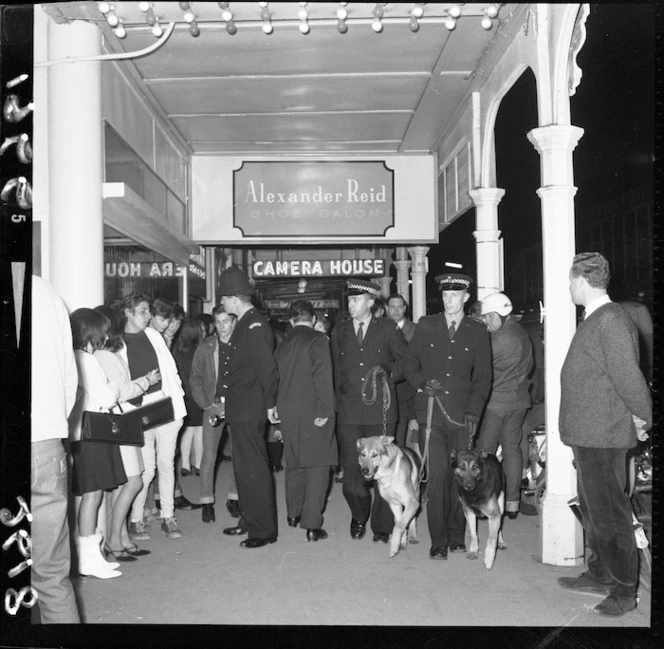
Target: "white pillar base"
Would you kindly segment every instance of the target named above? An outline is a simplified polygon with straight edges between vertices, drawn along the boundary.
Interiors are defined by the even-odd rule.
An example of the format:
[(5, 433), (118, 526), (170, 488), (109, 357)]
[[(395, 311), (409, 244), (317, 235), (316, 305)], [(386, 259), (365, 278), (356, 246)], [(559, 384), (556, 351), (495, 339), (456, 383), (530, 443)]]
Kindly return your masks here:
[[(542, 504), (542, 515), (540, 519), (540, 539), (542, 551), (542, 563), (559, 566), (575, 566), (584, 564), (584, 553), (583, 532), (581, 527), (569, 506), (568, 501), (576, 494), (551, 494), (547, 493)], [(560, 530), (573, 530), (572, 534), (560, 534)]]

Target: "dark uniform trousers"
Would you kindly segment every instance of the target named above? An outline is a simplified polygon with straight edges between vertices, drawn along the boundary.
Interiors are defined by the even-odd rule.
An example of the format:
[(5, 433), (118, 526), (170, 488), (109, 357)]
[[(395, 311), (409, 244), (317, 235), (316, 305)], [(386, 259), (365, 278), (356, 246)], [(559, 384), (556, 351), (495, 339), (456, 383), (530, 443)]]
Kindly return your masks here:
[[(470, 435), (465, 428), (445, 422), (441, 425), (432, 426), (429, 444), (429, 457), (427, 466), (428, 478), (426, 486), (428, 527), (430, 534), (432, 547), (446, 547), (452, 544), (465, 544), (465, 517), (459, 499), (458, 485), (451, 468), (450, 457), (451, 450), (465, 450), (469, 448)], [(425, 450), (426, 430), (426, 422), (419, 421), (419, 448)]]
[[(337, 434), (340, 450), (340, 462), (343, 469), (343, 494), (349, 506), (353, 519), (365, 524), (371, 514), (371, 529), (375, 533), (391, 534), (394, 524), (394, 517), (386, 501), (380, 496), (377, 484), (373, 481), (366, 481), (361, 473), (358, 458), (356, 442), (359, 438), (383, 435), (383, 424), (337, 424)], [(386, 434), (391, 437), (394, 433), (395, 423), (387, 423)], [(371, 489), (372, 485), (374, 489), (373, 508), (372, 503)]]
[(278, 535), (277, 515), (273, 477), (270, 470), (265, 435), (266, 428), (265, 418), (258, 421), (246, 422), (228, 422), (233, 431), (233, 468), (240, 502), (249, 538), (272, 538)]
[(327, 491), (330, 483), (331, 466), (317, 466), (319, 467), (291, 468), (286, 467), (285, 476), (285, 487), (287, 511), (287, 517), (292, 518), (301, 517), (300, 526), (305, 529), (317, 529), (322, 527)]

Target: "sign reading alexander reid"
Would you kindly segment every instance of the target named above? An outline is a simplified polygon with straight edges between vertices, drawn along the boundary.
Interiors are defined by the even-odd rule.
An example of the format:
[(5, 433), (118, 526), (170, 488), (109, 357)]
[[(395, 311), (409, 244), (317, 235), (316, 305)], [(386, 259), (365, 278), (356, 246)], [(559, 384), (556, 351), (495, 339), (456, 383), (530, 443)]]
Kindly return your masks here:
[(262, 161), (258, 162), (244, 162), (241, 168), (233, 172), (233, 185), (234, 199), (233, 224), (242, 230), (243, 237), (274, 237), (297, 236), (302, 238), (332, 236), (336, 237), (383, 236), (388, 229), (394, 226), (394, 172), (382, 161)]

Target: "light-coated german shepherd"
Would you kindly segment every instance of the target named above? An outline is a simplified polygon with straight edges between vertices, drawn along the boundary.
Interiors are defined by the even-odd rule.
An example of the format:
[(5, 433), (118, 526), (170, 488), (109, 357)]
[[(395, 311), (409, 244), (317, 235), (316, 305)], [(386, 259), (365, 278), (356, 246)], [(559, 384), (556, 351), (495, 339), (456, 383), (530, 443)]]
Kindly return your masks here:
[(357, 439), (358, 460), (365, 480), (376, 480), (381, 497), (388, 503), (394, 516), (395, 522), (390, 541), (389, 550), (389, 557), (395, 557), (401, 549), (406, 549), (408, 542), (418, 544), (416, 522), (416, 515), (420, 505), (420, 473), (421, 459), (411, 448), (401, 448), (394, 444), (394, 437), (386, 436), (374, 436)]
[(480, 450), (458, 451), (453, 450), (450, 457), (452, 468), (459, 487), (459, 497), (465, 516), (470, 536), (470, 546), (466, 555), (468, 559), (478, 559), (477, 515), (488, 518), (489, 526), (489, 534), (485, 550), (484, 565), (490, 570), (494, 562), (497, 548), (506, 549), (502, 534), (501, 527), (505, 501), (503, 468), (495, 455)]

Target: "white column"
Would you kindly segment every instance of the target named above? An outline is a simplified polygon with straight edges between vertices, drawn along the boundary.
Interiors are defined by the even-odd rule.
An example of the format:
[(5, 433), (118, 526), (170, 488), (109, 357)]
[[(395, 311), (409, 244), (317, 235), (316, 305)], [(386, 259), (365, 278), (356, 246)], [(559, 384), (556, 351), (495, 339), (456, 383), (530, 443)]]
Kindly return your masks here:
[(410, 304), (411, 300), (410, 295), (409, 274), (409, 270), (411, 263), (407, 257), (407, 252), (406, 248), (401, 246), (396, 248), (396, 260), (393, 262), (396, 269), (396, 277), (397, 293), (403, 296), (406, 301)]
[(542, 210), (543, 263), (544, 277), (545, 393), (547, 438), (546, 495), (544, 500), (540, 532), (543, 563), (562, 566), (579, 565), (584, 561), (583, 531), (567, 504), (576, 493), (576, 472), (572, 464), (572, 450), (561, 442), (559, 433), (560, 371), (575, 329), (575, 308), (570, 298), (568, 275), (575, 249), (574, 200), (576, 189), (573, 183), (573, 168), (572, 153), (584, 129), (567, 125), (553, 125), (534, 129), (527, 135), (541, 156), (541, 172), (542, 186), (537, 192), (541, 199)]
[(412, 302), (411, 307), (412, 321), (416, 323), (422, 315), (426, 315), (426, 285), (425, 281), (428, 271), (427, 254), (430, 248), (426, 246), (415, 246), (407, 248), (412, 260), (412, 268), (411, 272), (413, 284), (412, 285)]
[[(102, 111), (101, 62), (86, 62), (55, 64), (48, 68), (48, 120), (49, 142), (48, 160), (49, 200), (49, 279), (70, 310), (85, 306), (93, 307), (103, 302), (103, 204), (102, 193), (103, 171), (103, 118)], [(80, 21), (60, 25), (49, 19), (48, 28), (48, 60), (66, 57), (83, 57), (101, 54), (101, 33), (94, 24)]]
[(476, 229), (473, 233), (476, 240), (477, 278), (476, 276), (477, 294), (477, 299), (481, 300), (489, 294), (503, 290), (504, 285), (503, 270), (502, 242), (500, 238), (501, 232), (498, 228), (498, 205), (506, 191), (498, 188), (479, 188), (469, 191), (476, 208)]

